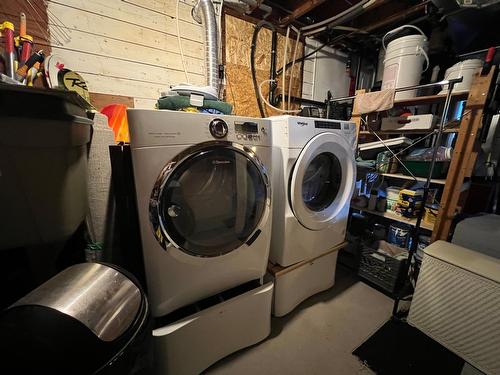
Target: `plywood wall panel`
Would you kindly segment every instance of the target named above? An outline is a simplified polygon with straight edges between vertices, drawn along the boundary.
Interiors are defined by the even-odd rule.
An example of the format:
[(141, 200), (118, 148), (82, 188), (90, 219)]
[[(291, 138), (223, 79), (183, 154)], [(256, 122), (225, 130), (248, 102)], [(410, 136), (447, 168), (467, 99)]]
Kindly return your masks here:
[[(250, 51), (254, 27), (253, 23), (225, 14), (225, 59), (227, 76), (226, 95), (227, 100), (233, 104), (235, 113), (239, 115), (260, 117), (256, 96), (251, 76), (250, 59)], [(256, 45), (255, 62), (258, 84), (269, 78), (271, 42), (272, 32), (267, 29), (262, 29), (259, 34)], [(302, 64), (300, 63), (294, 68), (294, 78), (292, 86), (292, 95), (300, 97), (302, 86)], [(277, 69), (282, 66), (285, 39), (284, 35), (278, 35), (277, 62)], [(292, 60), (295, 44), (295, 40), (290, 37), (287, 50), (288, 61)], [(297, 58), (303, 56), (303, 44), (299, 43)], [(269, 85), (266, 83), (263, 87), (263, 94), (267, 99)], [(280, 113), (266, 107), (268, 116)], [(281, 75), (278, 81), (277, 93), (281, 93)], [(287, 92), (290, 75), (290, 68), (286, 76)], [(292, 108), (298, 108), (294, 104)]]

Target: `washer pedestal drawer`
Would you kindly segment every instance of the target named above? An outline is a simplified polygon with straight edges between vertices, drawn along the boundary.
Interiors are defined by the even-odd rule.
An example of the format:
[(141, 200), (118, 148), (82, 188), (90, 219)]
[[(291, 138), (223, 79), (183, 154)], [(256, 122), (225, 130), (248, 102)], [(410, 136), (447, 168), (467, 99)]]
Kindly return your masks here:
[(270, 334), (271, 322), (271, 309), (273, 289), (273, 283), (269, 282), (261, 286), (238, 295), (174, 322), (153, 331), (155, 374), (160, 375), (185, 375), (198, 374), (219, 360), (234, 352), (264, 340)]
[(275, 289), (274, 294), (273, 315), (280, 317), (285, 315), (292, 311), (296, 306), (309, 297), (322, 291), (331, 288), (334, 284), (335, 274), (338, 251), (345, 246), (345, 242), (319, 256), (287, 267), (282, 267), (278, 265), (269, 264), (268, 271), (274, 278)]

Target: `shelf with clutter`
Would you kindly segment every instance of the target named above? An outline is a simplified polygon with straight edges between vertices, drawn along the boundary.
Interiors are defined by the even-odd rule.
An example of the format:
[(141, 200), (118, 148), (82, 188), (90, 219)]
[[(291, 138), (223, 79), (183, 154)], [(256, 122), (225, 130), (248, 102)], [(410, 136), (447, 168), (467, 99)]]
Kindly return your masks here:
[[(356, 260), (353, 264), (359, 271), (360, 276), (375, 284), (398, 301), (408, 267), (417, 267), (422, 258), (423, 248), (438, 239), (447, 239), (453, 224), (454, 217), (461, 211), (461, 203), (465, 198), (476, 156), (473, 151), (477, 132), (481, 126), (482, 113), (494, 75), (491, 70), (482, 76), (477, 72), (471, 76), (468, 88), (458, 85), (458, 92), (452, 87), (462, 82), (454, 79), (428, 84), (411, 86), (389, 90), (390, 101), (381, 98), (384, 92), (366, 94), (360, 89), (354, 97), (352, 120), (358, 125), (358, 185), (351, 204), (351, 216), (347, 236), (351, 243), (346, 248)], [(391, 283), (387, 284), (387, 258), (385, 267), (380, 267), (381, 257), (388, 257), (387, 248), (395, 245), (399, 249), (396, 256), (404, 260), (400, 275), (389, 275)], [(397, 98), (397, 92), (411, 91), (420, 96)], [(371, 111), (366, 103), (372, 105), (375, 100), (375, 108)], [(367, 96), (372, 94), (380, 97), (375, 99)], [(372, 267), (372, 275), (365, 267)]]

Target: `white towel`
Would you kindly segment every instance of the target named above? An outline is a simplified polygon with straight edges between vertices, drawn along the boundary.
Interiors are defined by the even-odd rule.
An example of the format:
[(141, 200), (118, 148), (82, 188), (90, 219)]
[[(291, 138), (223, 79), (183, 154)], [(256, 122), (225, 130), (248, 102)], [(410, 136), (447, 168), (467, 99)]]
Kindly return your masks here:
[(356, 103), (355, 110), (352, 115), (357, 115), (364, 114), (386, 110), (393, 108), (394, 104), (395, 89), (388, 89), (369, 93), (360, 94), (356, 96)]

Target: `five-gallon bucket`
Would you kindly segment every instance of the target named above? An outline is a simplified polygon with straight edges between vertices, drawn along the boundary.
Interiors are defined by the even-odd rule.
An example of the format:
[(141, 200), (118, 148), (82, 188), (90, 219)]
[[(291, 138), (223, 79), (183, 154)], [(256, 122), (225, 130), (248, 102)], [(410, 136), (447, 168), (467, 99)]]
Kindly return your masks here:
[[(405, 87), (418, 85), (420, 81), (422, 72), (428, 69), (429, 63), (428, 57), (426, 53), (427, 45), (427, 39), (424, 33), (419, 29), (411, 25), (404, 25), (389, 32), (385, 35), (382, 41), (383, 46), (386, 50), (384, 61), (384, 69), (382, 83), (382, 89), (388, 89)], [(419, 31), (420, 35), (412, 35), (406, 36), (393, 40), (385, 47), (384, 41), (387, 36), (398, 32), (405, 28), (413, 28)], [(396, 99), (408, 99), (416, 96), (416, 90), (400, 91), (395, 96)], [(423, 63), (426, 62), (426, 67), (423, 71)]]
[[(455, 84), (453, 89), (453, 93), (466, 92), (470, 89), (472, 82), (474, 74), (480, 71), (483, 63), (481, 59), (470, 59), (457, 63), (446, 70), (444, 80), (455, 79), (463, 77), (462, 82)], [(438, 94), (446, 94), (448, 91), (447, 86), (444, 86), (442, 91)]]

